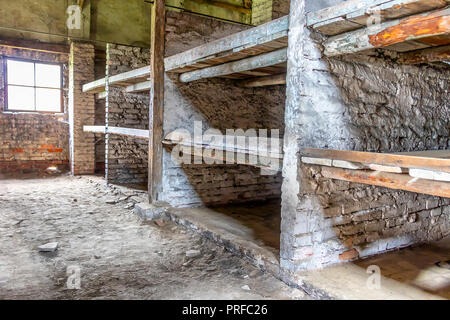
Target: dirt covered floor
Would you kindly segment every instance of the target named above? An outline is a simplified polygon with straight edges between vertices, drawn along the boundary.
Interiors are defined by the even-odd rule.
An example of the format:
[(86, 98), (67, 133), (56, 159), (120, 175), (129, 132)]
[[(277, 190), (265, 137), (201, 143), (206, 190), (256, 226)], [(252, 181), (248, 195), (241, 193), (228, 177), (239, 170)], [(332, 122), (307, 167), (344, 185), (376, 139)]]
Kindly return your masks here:
[[(263, 273), (245, 261), (218, 247), (213, 243), (187, 231), (173, 223), (157, 223), (140, 221), (133, 213), (133, 205), (146, 199), (145, 192), (118, 187), (106, 188), (102, 179), (97, 177), (72, 178), (68, 175), (55, 178), (23, 180), (0, 180), (0, 299), (228, 299), (308, 299), (301, 290), (293, 289), (271, 276)], [(37, 247), (50, 242), (59, 242), (56, 252), (40, 253)], [(66, 282), (76, 285), (76, 270), (80, 271), (81, 289), (69, 289)], [(186, 251), (199, 250), (200, 254), (195, 257), (186, 257)]]

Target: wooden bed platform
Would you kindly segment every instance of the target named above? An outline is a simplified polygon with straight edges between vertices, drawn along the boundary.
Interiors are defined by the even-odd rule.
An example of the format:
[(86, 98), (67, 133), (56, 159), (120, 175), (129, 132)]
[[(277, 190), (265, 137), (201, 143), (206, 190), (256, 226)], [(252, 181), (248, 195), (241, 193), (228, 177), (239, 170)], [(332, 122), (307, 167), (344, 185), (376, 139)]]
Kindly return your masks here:
[(398, 153), (379, 153), (306, 148), (302, 152), (302, 163), (323, 166), (322, 173), (325, 177), (329, 178), (385, 187), (450, 198), (450, 150), (436, 150)]
[[(188, 82), (200, 79), (215, 77), (237, 79), (243, 79), (265, 77), (273, 75), (278, 76), (286, 73), (286, 50), (288, 42), (288, 15), (267, 23), (205, 44), (175, 55), (165, 58), (165, 71), (179, 74), (181, 82)], [(111, 76), (109, 81), (110, 85), (126, 86), (128, 92), (142, 92), (150, 89), (151, 83), (148, 79), (150, 75), (150, 66)], [(105, 90), (105, 77), (84, 85), (83, 92), (101, 92)], [(265, 85), (269, 85), (266, 80)]]
[(326, 56), (333, 56), (354, 53), (370, 49), (384, 48), (399, 52), (415, 52), (400, 58), (400, 62), (410, 64), (428, 62), (444, 61), (450, 59), (450, 4), (450, 0), (349, 0), (333, 7), (323, 9), (309, 14), (307, 20), (307, 25), (329, 37), (324, 44)]

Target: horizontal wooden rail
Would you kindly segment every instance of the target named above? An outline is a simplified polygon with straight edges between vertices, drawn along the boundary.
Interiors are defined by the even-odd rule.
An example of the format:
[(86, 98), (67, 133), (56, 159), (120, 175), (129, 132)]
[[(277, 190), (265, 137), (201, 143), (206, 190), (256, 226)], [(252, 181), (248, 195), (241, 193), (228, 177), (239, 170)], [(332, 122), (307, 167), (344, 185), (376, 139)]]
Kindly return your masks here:
[[(149, 139), (149, 130), (135, 129), (131, 128), (113, 127), (108, 127), (108, 132), (109, 134), (113, 134), (134, 137), (136, 138)], [(84, 126), (82, 131), (96, 133), (101, 133), (105, 134), (106, 131), (105, 126)]]
[(429, 12), (408, 17), (402, 19), (392, 20), (376, 25), (371, 28), (364, 28), (330, 37), (324, 44), (326, 56), (335, 56), (345, 54), (350, 54), (369, 49), (380, 48), (386, 47), (407, 41), (415, 40), (424, 43), (424, 45), (432, 46), (440, 44), (443, 45), (449, 44), (450, 40), (438, 37), (450, 34), (450, 8)]
[(322, 175), (327, 178), (347, 181), (384, 187), (392, 189), (408, 191), (442, 197), (450, 198), (450, 182), (445, 182), (421, 179), (412, 177), (407, 174), (399, 174), (376, 171), (358, 170), (353, 170), (330, 167), (322, 167)]
[(180, 79), (181, 82), (189, 82), (201, 79), (223, 76), (235, 73), (266, 67), (283, 63), (287, 60), (287, 48), (283, 48), (278, 50), (229, 63), (197, 70), (181, 74)]
[[(322, 149), (306, 148), (302, 150), (302, 156), (314, 158), (321, 158), (335, 160), (340, 160), (353, 162), (357, 162), (365, 164), (376, 164), (388, 166), (393, 166), (405, 168), (420, 168), (440, 171), (450, 173), (450, 159), (446, 158), (440, 158), (436, 156), (426, 156), (426, 153), (419, 155), (398, 154), (365, 152), (357, 151), (348, 151), (338, 150)], [(433, 153), (437, 155), (437, 152)]]

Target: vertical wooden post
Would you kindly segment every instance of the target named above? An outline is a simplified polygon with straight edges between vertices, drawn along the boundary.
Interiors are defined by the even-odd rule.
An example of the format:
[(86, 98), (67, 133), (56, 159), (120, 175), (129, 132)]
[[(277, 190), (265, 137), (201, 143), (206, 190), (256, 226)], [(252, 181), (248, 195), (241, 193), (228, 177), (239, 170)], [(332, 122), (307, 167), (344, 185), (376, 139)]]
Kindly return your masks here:
[(163, 128), (164, 86), (164, 55), (165, 33), (165, 0), (155, 0), (152, 8), (151, 31), (151, 79), (152, 85), (150, 91), (149, 124), (149, 131), (150, 135), (149, 144), (149, 159), (148, 163), (149, 167), (148, 174), (148, 194), (150, 203), (157, 201), (158, 197), (162, 190), (162, 150)]

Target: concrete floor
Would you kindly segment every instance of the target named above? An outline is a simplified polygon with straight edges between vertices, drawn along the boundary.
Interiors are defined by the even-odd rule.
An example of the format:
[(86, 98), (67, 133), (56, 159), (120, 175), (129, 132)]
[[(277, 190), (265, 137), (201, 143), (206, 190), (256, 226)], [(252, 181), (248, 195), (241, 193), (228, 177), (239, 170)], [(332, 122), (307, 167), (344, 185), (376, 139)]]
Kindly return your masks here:
[[(118, 187), (111, 189), (106, 188), (102, 179), (97, 177), (87, 177), (75, 178), (65, 176), (51, 179), (0, 180), (0, 299), (227, 299), (308, 299), (304, 292), (289, 287), (269, 274), (262, 272), (244, 260), (219, 247), (214, 243), (169, 222), (158, 225), (152, 222), (142, 222), (133, 212), (132, 204), (146, 200), (146, 193)], [(67, 270), (69, 266), (81, 267), (81, 290), (67, 289)], [(60, 245), (55, 253), (39, 253), (36, 247), (56, 240)], [(186, 258), (187, 250), (201, 250), (200, 257)]]
[[(102, 179), (98, 177), (73, 178), (67, 176), (52, 179), (12, 180), (0, 180), (0, 299), (197, 299), (309, 299), (302, 291), (290, 288), (267, 272), (262, 272), (246, 261), (250, 260), (275, 275), (278, 267), (280, 207), (278, 201), (242, 206), (169, 210), (175, 222), (143, 222), (133, 214), (132, 207), (135, 203), (147, 201), (145, 192), (121, 187), (106, 188)], [(298, 280), (331, 298), (348, 299), (450, 299), (450, 270), (437, 266), (437, 262), (450, 260), (450, 237), (439, 242), (392, 252), (358, 262), (300, 274)], [(81, 290), (67, 290), (67, 266), (81, 266)], [(381, 271), (380, 289), (367, 288), (367, 266), (378, 265)], [(57, 253), (39, 253), (36, 247), (50, 241), (59, 241)], [(202, 254), (196, 258), (186, 258), (185, 252), (197, 248)], [(233, 249), (233, 255), (216, 244)], [(177, 224), (186, 226), (197, 232), (190, 232)], [(199, 234), (215, 239), (214, 243)], [(242, 289), (247, 284), (251, 290)]]
[[(351, 299), (416, 300), (438, 300), (450, 298), (450, 269), (438, 267), (436, 263), (450, 260), (450, 236), (440, 241), (433, 243), (391, 252), (353, 263), (349, 263), (316, 271), (302, 272), (298, 277), (309, 285), (331, 297), (341, 299)], [(366, 269), (370, 266), (379, 266), (381, 273), (379, 288), (367, 286), (367, 282), (370, 275)]]

